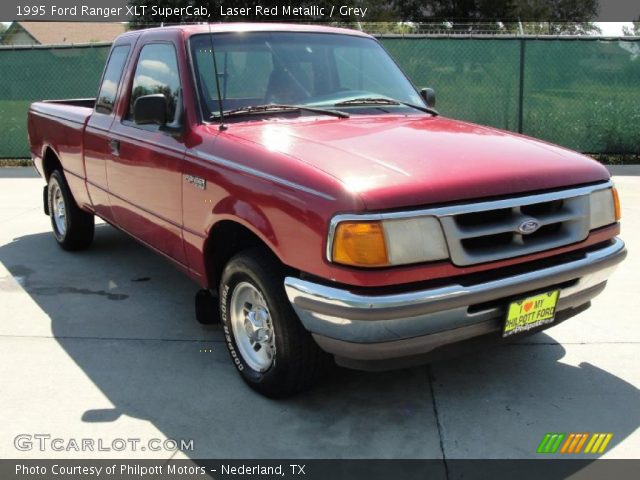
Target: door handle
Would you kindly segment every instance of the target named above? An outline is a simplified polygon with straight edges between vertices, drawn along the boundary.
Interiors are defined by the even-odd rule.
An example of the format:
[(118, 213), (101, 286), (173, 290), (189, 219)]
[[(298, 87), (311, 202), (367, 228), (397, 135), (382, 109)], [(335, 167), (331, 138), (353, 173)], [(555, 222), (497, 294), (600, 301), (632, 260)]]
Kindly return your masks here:
[(119, 140), (114, 139), (110, 139), (108, 143), (109, 143), (109, 147), (112, 155), (117, 156), (119, 156), (120, 152), (120, 144)]

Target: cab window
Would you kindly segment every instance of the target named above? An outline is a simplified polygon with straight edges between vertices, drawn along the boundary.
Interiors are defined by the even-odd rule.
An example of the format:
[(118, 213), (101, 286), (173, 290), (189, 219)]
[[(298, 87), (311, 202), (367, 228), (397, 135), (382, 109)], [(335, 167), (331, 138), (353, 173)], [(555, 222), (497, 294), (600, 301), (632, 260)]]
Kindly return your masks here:
[(136, 100), (141, 96), (162, 93), (167, 100), (167, 118), (171, 124), (176, 121), (179, 113), (177, 109), (180, 93), (180, 84), (176, 52), (174, 46), (168, 43), (147, 44), (141, 50), (136, 67), (131, 90), (129, 109), (127, 119), (131, 120), (133, 116), (133, 107)]
[(121, 45), (113, 48), (107, 64), (96, 102), (95, 108), (97, 112), (109, 114), (113, 111), (117, 91), (118, 87), (130, 49), (130, 45)]

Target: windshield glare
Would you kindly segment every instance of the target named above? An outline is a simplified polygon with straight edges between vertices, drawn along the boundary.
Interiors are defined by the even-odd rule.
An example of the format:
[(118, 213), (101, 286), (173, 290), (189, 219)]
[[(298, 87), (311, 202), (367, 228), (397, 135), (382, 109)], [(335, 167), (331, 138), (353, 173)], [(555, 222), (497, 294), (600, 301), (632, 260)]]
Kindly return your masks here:
[[(196, 35), (189, 41), (204, 114), (210, 117), (220, 111), (211, 47), (213, 41), (223, 110), (227, 111), (245, 107), (269, 104), (282, 104), (321, 107), (333, 107), (337, 103), (358, 98), (378, 98), (383, 97), (423, 106), (421, 98), (411, 84), (393, 61), (377, 42), (369, 38), (344, 35), (317, 33), (261, 32), (228, 33)], [(396, 111), (407, 107), (380, 105), (367, 108), (375, 108), (379, 111)], [(340, 110), (348, 107), (350, 112), (357, 113), (358, 108), (341, 106)]]

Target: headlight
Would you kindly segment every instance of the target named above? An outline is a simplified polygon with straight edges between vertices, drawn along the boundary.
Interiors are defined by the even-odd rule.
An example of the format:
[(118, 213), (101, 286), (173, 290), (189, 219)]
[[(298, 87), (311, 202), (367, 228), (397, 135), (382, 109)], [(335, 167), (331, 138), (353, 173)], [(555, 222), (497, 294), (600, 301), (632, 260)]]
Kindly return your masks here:
[(416, 218), (367, 221), (344, 221), (337, 224), (330, 239), (330, 260), (341, 264), (360, 267), (376, 267), (400, 265), (445, 259), (448, 258), (448, 251), (441, 227), (437, 219), (430, 216), (425, 216)]
[(610, 189), (598, 190), (590, 193), (590, 230), (614, 223), (620, 219), (620, 205), (617, 191), (614, 187)]

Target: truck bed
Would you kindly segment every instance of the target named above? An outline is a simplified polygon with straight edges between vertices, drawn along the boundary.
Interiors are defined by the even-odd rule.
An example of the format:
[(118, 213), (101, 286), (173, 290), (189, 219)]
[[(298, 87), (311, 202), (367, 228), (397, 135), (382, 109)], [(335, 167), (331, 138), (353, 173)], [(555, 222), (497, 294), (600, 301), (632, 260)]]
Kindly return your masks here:
[(42, 158), (47, 148), (52, 149), (59, 158), (65, 157), (64, 169), (80, 178), (85, 179), (85, 174), (82, 157), (83, 132), (87, 121), (92, 113), (95, 102), (94, 98), (82, 99), (47, 100), (31, 104), (28, 116), (28, 129), (31, 147), (31, 154), (37, 169), (43, 176)]
[(96, 99), (94, 98), (78, 98), (76, 99), (67, 99), (47, 100), (43, 100), (41, 103), (73, 106), (90, 108), (92, 109), (94, 108)]
[(87, 98), (85, 99), (74, 99), (46, 100), (32, 103), (30, 107), (30, 112), (36, 113), (45, 116), (51, 116), (84, 124), (84, 123), (93, 110), (96, 98)]

